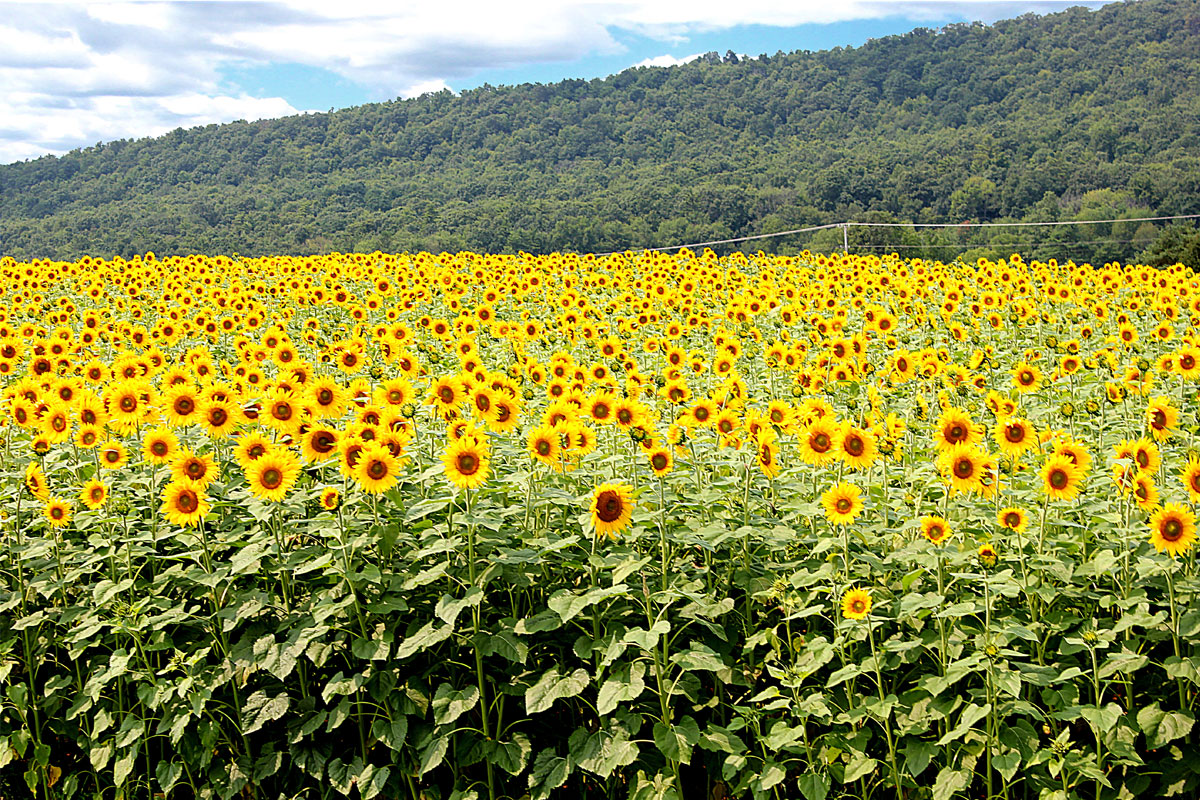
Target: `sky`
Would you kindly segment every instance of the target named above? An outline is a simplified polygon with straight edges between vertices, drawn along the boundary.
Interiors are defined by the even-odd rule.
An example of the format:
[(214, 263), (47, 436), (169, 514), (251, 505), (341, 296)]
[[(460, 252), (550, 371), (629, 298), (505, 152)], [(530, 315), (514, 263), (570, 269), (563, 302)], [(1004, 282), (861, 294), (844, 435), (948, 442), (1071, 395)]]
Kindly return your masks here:
[(0, 164), (58, 154), (106, 141), (157, 136), (176, 128), (324, 111), (443, 90), (458, 92), (477, 87), (604, 77), (634, 66), (673, 66), (710, 51), (751, 55), (860, 45), (873, 38), (957, 22), (990, 22), (1027, 13), (1049, 13), (1080, 5), (1099, 7), (1103, 2), (921, 2), (865, 0), (531, 0), (521, 2), (309, 0), (301, 2), (163, 2), (11, 3), (0, 0)]

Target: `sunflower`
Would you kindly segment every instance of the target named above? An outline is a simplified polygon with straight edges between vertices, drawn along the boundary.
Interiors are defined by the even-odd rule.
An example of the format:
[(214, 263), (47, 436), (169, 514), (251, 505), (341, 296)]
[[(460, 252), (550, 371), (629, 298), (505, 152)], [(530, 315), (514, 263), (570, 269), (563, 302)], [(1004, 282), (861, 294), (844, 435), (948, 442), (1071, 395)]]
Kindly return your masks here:
[(680, 418), (680, 423), (688, 427), (707, 427), (711, 425), (716, 414), (716, 404), (707, 399), (701, 399), (692, 405)]
[(51, 497), (47, 499), (46, 504), (43, 510), (43, 514), (53, 528), (61, 528), (65, 526), (70, 522), (71, 514), (71, 509), (68, 502), (60, 498)]
[(1039, 388), (1042, 378), (1042, 374), (1037, 367), (1023, 361), (1014, 366), (1012, 371), (1013, 379), (1013, 384), (1018, 392), (1026, 393), (1035, 391)]
[(128, 457), (125, 447), (119, 442), (115, 440), (110, 440), (99, 446), (98, 451), (99, 460), (102, 467), (109, 469), (116, 469), (122, 467), (127, 463)]
[(307, 404), (314, 412), (314, 416), (324, 419), (337, 419), (343, 415), (347, 400), (345, 389), (333, 377), (321, 377), (313, 380), (307, 387), (308, 400)]
[(1146, 413), (1146, 423), (1150, 433), (1155, 440), (1160, 442), (1168, 439), (1175, 433), (1174, 428), (1178, 425), (1179, 417), (1179, 412), (1170, 402), (1168, 398), (1161, 396), (1155, 396), (1148, 403)]
[(49, 499), (49, 488), (46, 476), (40, 467), (36, 462), (31, 462), (27, 465), (24, 477), (24, 484), (27, 490), (36, 498), (40, 500), (45, 501)]
[(633, 507), (630, 487), (623, 483), (604, 483), (594, 489), (590, 508), (591, 520), (597, 537), (606, 535), (613, 540), (630, 525)]
[(764, 428), (756, 438), (757, 462), (760, 469), (768, 478), (775, 478), (779, 473), (781, 468), (778, 459), (779, 448), (776, 434), (769, 428)]
[(161, 508), (162, 513), (171, 523), (182, 526), (196, 526), (208, 512), (210, 507), (202, 488), (189, 483), (170, 482), (163, 490), (163, 502)]
[(60, 443), (70, 438), (73, 424), (68, 414), (68, 408), (57, 402), (54, 407), (50, 408), (46, 413), (41, 422), (41, 432), (51, 444)]
[(654, 447), (648, 453), (647, 457), (651, 468), (657, 477), (663, 477), (671, 472), (673, 468), (673, 457), (670, 449), (665, 447)]
[(1149, 511), (1157, 507), (1159, 500), (1159, 493), (1156, 485), (1152, 477), (1148, 475), (1139, 475), (1134, 479), (1132, 491), (1135, 501), (1139, 509), (1143, 511)]
[(1083, 443), (1069, 440), (1061, 441), (1055, 446), (1054, 453), (1064, 455), (1072, 460), (1082, 473), (1086, 474), (1091, 468), (1092, 460), (1089, 452)]
[(74, 444), (81, 449), (91, 449), (97, 446), (103, 437), (104, 431), (100, 426), (92, 424), (93, 425), (81, 425), (76, 432), (74, 439)]
[(991, 569), (995, 567), (998, 562), (998, 554), (994, 547), (990, 544), (985, 543), (978, 548), (977, 553), (977, 559), (982, 567), (987, 569)]
[(969, 414), (963, 409), (952, 406), (944, 410), (938, 421), (938, 430), (935, 442), (939, 452), (945, 452), (957, 446), (969, 446), (977, 444), (982, 437), (980, 429), (974, 424)]
[(80, 500), (88, 509), (95, 510), (101, 507), (107, 499), (108, 493), (107, 487), (102, 481), (93, 478), (84, 485), (80, 493)]
[(943, 453), (939, 460), (940, 465), (944, 475), (954, 490), (961, 493), (968, 493), (983, 490), (985, 453), (972, 446), (959, 445)]
[(878, 453), (876, 438), (871, 432), (861, 429), (847, 421), (842, 427), (838, 440), (839, 444), (838, 452), (847, 467), (854, 470), (868, 469), (873, 465)]
[(275, 447), (270, 449), (260, 457), (250, 462), (244, 472), (252, 495), (265, 500), (280, 501), (284, 499), (296, 482), (300, 469), (299, 461), (290, 450)]
[(872, 597), (869, 590), (855, 588), (848, 591), (843, 595), (841, 609), (844, 617), (851, 620), (861, 620), (867, 618), (872, 606)]
[(320, 506), (325, 510), (333, 511), (338, 507), (340, 500), (340, 495), (338, 490), (333, 487), (325, 487), (322, 491), (319, 497)]
[(951, 534), (949, 522), (940, 516), (927, 516), (921, 519), (921, 531), (923, 536), (935, 545), (939, 545), (947, 541)]
[(614, 422), (613, 411), (615, 396), (608, 392), (595, 392), (584, 402), (583, 411), (598, 424), (608, 424)]
[(1082, 485), (1083, 473), (1073, 461), (1065, 455), (1059, 454), (1049, 457), (1039, 472), (1042, 482), (1041, 486), (1042, 490), (1051, 500), (1072, 500), (1078, 495)]
[(455, 412), (464, 399), (466, 394), (461, 380), (451, 376), (443, 376), (436, 381), (430, 389), (427, 402), (444, 415), (451, 412)]
[(234, 456), (240, 467), (244, 470), (248, 469), (249, 464), (260, 457), (270, 449), (272, 444), (268, 438), (258, 431), (251, 431), (240, 435), (237, 445), (234, 450)]
[(1166, 552), (1173, 557), (1189, 552), (1196, 539), (1196, 519), (1192, 511), (1180, 504), (1167, 504), (1158, 510), (1150, 519), (1150, 541), (1158, 552)]
[(183, 427), (200, 421), (202, 414), (202, 408), (203, 402), (197, 392), (192, 389), (190, 385), (172, 387), (162, 396), (162, 404), (163, 414), (169, 424), (173, 427)]
[(459, 489), (472, 489), (483, 485), (488, 480), (490, 469), (489, 447), (478, 442), (472, 437), (465, 437), (449, 444), (441, 457), (445, 473), (450, 482)]
[(618, 426), (627, 431), (635, 427), (644, 426), (648, 417), (645, 407), (638, 401), (625, 398), (619, 398), (614, 401), (613, 412), (614, 420)]
[(189, 483), (200, 489), (205, 489), (218, 475), (218, 469), (211, 454), (197, 454), (186, 448), (180, 450), (171, 462), (171, 472), (173, 481), (181, 483)]
[(337, 430), (323, 425), (317, 425), (304, 432), (300, 437), (300, 444), (301, 452), (305, 460), (310, 463), (319, 463), (333, 457), (337, 450), (339, 435)]
[(1200, 500), (1200, 457), (1191, 456), (1180, 475), (1180, 479), (1189, 492), (1189, 500), (1194, 503)]
[(562, 434), (559, 429), (548, 426), (538, 426), (531, 429), (527, 436), (527, 451), (530, 458), (556, 470), (561, 469)]
[(1157, 472), (1161, 464), (1161, 457), (1159, 449), (1154, 442), (1144, 437), (1132, 442), (1132, 459), (1139, 472), (1145, 474), (1153, 474)]
[(801, 460), (805, 463), (814, 466), (828, 465), (837, 459), (840, 448), (841, 427), (828, 415), (813, 420), (799, 431), (798, 440)]
[(994, 436), (1001, 452), (1015, 460), (1029, 450), (1037, 446), (1038, 439), (1036, 430), (1029, 420), (1014, 416), (998, 421), (995, 426)]
[(385, 445), (369, 442), (363, 449), (356, 465), (354, 476), (363, 489), (371, 494), (381, 494), (396, 485), (400, 468), (400, 462)]
[(821, 501), (827, 518), (832, 524), (850, 524), (856, 519), (864, 508), (864, 504), (861, 498), (861, 489), (856, 485), (842, 482), (822, 493)]
[(997, 523), (1003, 527), (1019, 533), (1025, 530), (1028, 522), (1028, 517), (1026, 513), (1023, 509), (1015, 507), (1007, 507), (1000, 510), (997, 515)]

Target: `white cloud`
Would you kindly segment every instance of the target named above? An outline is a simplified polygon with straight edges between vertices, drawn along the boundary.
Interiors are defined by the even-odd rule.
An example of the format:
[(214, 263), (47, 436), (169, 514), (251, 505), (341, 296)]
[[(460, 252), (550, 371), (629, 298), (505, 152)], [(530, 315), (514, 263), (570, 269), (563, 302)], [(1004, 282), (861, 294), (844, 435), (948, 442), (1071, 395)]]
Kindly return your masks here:
[(633, 65), (633, 67), (667, 67), (683, 65), (700, 57), (701, 54), (692, 54), (681, 58), (677, 58), (669, 54), (665, 54), (645, 59)]
[[(915, 17), (960, 13), (984, 19), (1066, 7), (1067, 3), (1025, 2), (969, 3), (789, 0), (531, 0), (517, 4), (478, 0), (424, 3), (353, 0), (301, 0), (294, 2), (116, 2), (69, 5), (4, 3), (0, 40), (0, 164), (106, 140), (154, 135), (178, 127), (231, 119), (275, 116), (299, 112), (280, 97), (250, 97), (222, 83), (222, 68), (297, 63), (325, 69), (368, 88), (377, 98), (412, 97), (466, 80), (484, 69), (503, 69), (531, 63), (570, 62), (590, 54), (610, 55), (625, 52), (620, 35), (637, 34), (677, 48), (690, 34), (746, 24), (781, 26), (871, 18), (903, 13)], [(637, 65), (675, 65), (693, 59), (662, 55)]]

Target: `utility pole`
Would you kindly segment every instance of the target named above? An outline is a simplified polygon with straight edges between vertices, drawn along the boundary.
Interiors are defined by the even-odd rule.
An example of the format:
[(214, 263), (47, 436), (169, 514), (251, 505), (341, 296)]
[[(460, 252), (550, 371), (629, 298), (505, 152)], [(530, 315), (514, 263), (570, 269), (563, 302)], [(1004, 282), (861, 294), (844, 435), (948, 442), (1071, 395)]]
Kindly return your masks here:
[(843, 232), (843, 245), (844, 255), (848, 255), (848, 224), (844, 223), (841, 225)]

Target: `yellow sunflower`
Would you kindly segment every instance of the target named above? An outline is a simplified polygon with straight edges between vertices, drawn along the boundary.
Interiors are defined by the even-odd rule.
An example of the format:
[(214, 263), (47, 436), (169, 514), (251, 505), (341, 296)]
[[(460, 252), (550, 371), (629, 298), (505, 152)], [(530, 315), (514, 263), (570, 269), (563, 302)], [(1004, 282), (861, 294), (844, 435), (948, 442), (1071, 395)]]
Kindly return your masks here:
[(68, 502), (60, 498), (50, 497), (46, 502), (43, 512), (44, 516), (52, 527), (57, 528), (61, 528), (69, 524), (71, 516), (71, 508)]
[(100, 480), (93, 478), (84, 485), (80, 493), (80, 500), (88, 509), (95, 510), (104, 505), (108, 495), (108, 490), (106, 485)]
[(844, 617), (851, 620), (863, 620), (869, 615), (872, 605), (872, 597), (869, 590), (855, 588), (848, 591), (843, 595), (841, 608)]
[(299, 461), (291, 451), (283, 448), (276, 447), (270, 449), (258, 458), (250, 462), (245, 470), (245, 474), (251, 494), (264, 500), (282, 501), (297, 481), (300, 469)]
[(203, 489), (191, 484), (171, 482), (163, 490), (163, 502), (160, 510), (170, 523), (182, 526), (196, 526), (208, 512), (210, 507)]
[(864, 503), (861, 497), (861, 489), (853, 484), (842, 482), (822, 493), (821, 500), (826, 517), (832, 524), (849, 524), (855, 521), (864, 508)]
[(1167, 504), (1158, 510), (1150, 519), (1150, 541), (1158, 552), (1166, 552), (1173, 557), (1187, 553), (1192, 547), (1196, 539), (1196, 521), (1194, 513), (1184, 506), (1176, 504)]
[(591, 519), (596, 536), (607, 536), (613, 540), (630, 525), (633, 507), (630, 487), (623, 483), (604, 483), (594, 488), (590, 509)]
[(951, 535), (950, 525), (947, 520), (939, 516), (927, 516), (921, 519), (921, 531), (923, 536), (935, 545), (939, 545), (948, 540)]
[(398, 481), (400, 462), (385, 445), (377, 443), (369, 443), (362, 449), (353, 475), (366, 492), (373, 494), (381, 494), (394, 486)]
[(460, 489), (472, 489), (481, 486), (487, 481), (490, 471), (490, 459), (489, 448), (472, 437), (465, 437), (449, 443), (442, 456), (443, 467), (447, 477), (454, 486)]
[(1050, 456), (1039, 472), (1042, 482), (1041, 486), (1042, 490), (1051, 500), (1071, 500), (1077, 496), (1082, 486), (1082, 473), (1074, 462), (1068, 456), (1059, 454)]

